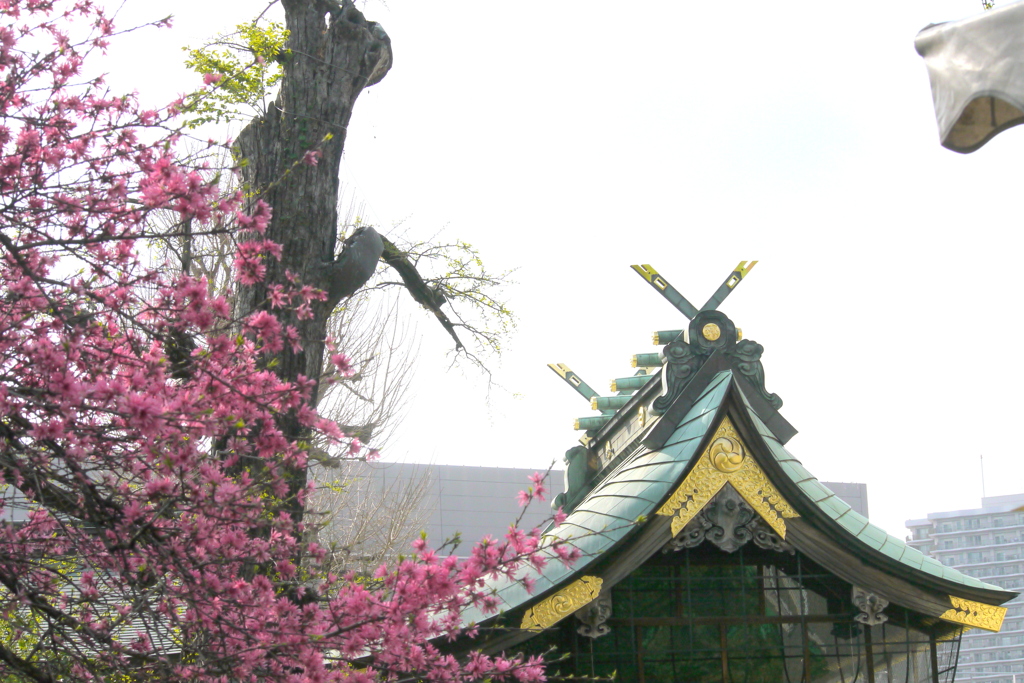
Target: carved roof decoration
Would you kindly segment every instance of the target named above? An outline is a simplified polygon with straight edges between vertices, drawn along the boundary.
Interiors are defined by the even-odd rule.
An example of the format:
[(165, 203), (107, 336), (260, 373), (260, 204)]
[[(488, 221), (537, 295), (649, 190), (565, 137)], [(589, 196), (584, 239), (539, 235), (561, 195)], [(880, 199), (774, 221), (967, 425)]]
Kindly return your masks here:
[[(947, 567), (873, 525), (814, 478), (784, 447), (796, 430), (778, 413), (783, 401), (765, 390), (761, 345), (742, 338), (739, 329), (716, 307), (754, 265), (742, 261), (703, 309), (696, 309), (649, 265), (633, 268), (691, 320), (688, 329), (656, 332), (658, 343), (670, 337), (655, 367), (646, 353), (635, 359), (649, 370), (614, 380), (617, 397), (601, 397), (565, 364), (551, 367), (601, 414), (587, 424), (581, 444), (568, 451), (567, 491), (552, 503), (569, 513), (562, 525), (546, 530), (545, 541), (571, 544), (580, 550), (581, 558), (570, 568), (551, 550), (545, 568), (527, 571), (535, 586), (530, 593), (521, 582), (498, 581), (493, 587), (502, 610), (527, 629), (545, 628), (590, 605), (654, 554), (671, 551), (709, 539), (728, 553), (752, 539), (761, 547), (783, 552), (798, 551), (871, 598), (866, 618), (876, 619), (884, 605), (893, 604), (948, 623), (999, 631), (1005, 609), (998, 606), (1016, 595)], [(466, 622), (483, 622), (488, 616), (472, 609), (463, 614)], [(596, 613), (578, 617), (592, 631), (599, 629)], [(504, 647), (527, 636), (508, 634), (495, 648)]]
[[(661, 330), (654, 333), (654, 344), (663, 346), (660, 353), (641, 353), (633, 356), (634, 376), (614, 379), (611, 384), (615, 396), (601, 396), (565, 363), (549, 364), (550, 368), (601, 414), (577, 418), (574, 428), (586, 432), (579, 442), (590, 452), (584, 461), (571, 466), (569, 491), (558, 503), (570, 509), (627, 454), (641, 445), (653, 450), (662, 446), (682, 417), (695, 389), (704, 384), (717, 371), (731, 369), (758, 413), (784, 444), (797, 432), (778, 412), (782, 405), (781, 397), (765, 390), (765, 375), (760, 359), (764, 349), (758, 342), (742, 338), (742, 331), (717, 308), (758, 262), (742, 261), (700, 310), (695, 307), (649, 264), (631, 267), (690, 321), (685, 329)], [(577, 451), (566, 456), (572, 462), (583, 452)], [(694, 379), (703, 371), (701, 380)]]

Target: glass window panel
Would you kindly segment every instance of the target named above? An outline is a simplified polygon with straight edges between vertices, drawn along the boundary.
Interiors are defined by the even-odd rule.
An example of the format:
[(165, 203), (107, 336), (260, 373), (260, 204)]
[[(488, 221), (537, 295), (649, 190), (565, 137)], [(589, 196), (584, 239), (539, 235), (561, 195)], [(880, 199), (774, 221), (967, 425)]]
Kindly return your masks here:
[(803, 662), (802, 630), (799, 624), (764, 623), (728, 626), (728, 663), (731, 682), (736, 683), (798, 683), (802, 682)]
[[(720, 683), (722, 679), (721, 627), (717, 625), (688, 625), (671, 627), (670, 653), (658, 653), (645, 649), (644, 666), (645, 682), (664, 681), (693, 681), (697, 683)], [(647, 661), (667, 661), (670, 657), (673, 663), (674, 678), (657, 678), (648, 673)], [(658, 671), (666, 670), (659, 667)]]
[(852, 620), (842, 622), (807, 623), (809, 665), (812, 683), (828, 681), (838, 683), (868, 683), (867, 672), (866, 653), (861, 626)]
[(674, 677), (657, 678), (648, 673), (645, 665), (645, 683), (651, 683), (663, 681), (684, 681), (688, 683), (722, 683), (722, 665), (720, 657), (699, 657), (695, 655), (690, 657), (680, 656), (673, 658), (673, 667)]
[(730, 683), (802, 683), (803, 657), (795, 657), (785, 658), (777, 656), (771, 657), (765, 656), (759, 657), (746, 656), (729, 659)]
[(719, 625), (681, 625), (673, 628), (673, 651), (678, 654), (693, 655), (699, 658), (710, 657), (720, 661), (721, 643), (721, 634)]
[(576, 674), (608, 677), (617, 672), (617, 680), (626, 681), (640, 681), (636, 665), (636, 652), (635, 629), (629, 626), (612, 626), (610, 633), (595, 639), (580, 637), (581, 641), (591, 643), (591, 658), (580, 662)]
[[(671, 681), (675, 680), (675, 664), (672, 658), (660, 658), (644, 657), (642, 663), (644, 681)], [(716, 681), (716, 679), (704, 679), (710, 681)], [(718, 680), (722, 679), (719, 671), (719, 676)]]
[(606, 678), (611, 678), (614, 674), (616, 682), (627, 683), (637, 683), (641, 680), (639, 675), (639, 671), (635, 662), (631, 660), (607, 659), (601, 659), (595, 658), (594, 662), (593, 673), (577, 673), (577, 676), (590, 676)]
[[(809, 683), (932, 683), (929, 635), (911, 621), (908, 613), (893, 605), (885, 610), (890, 621), (871, 630), (876, 680), (868, 681), (865, 628), (852, 619), (858, 612), (850, 598), (851, 587), (801, 555), (760, 550), (750, 544), (729, 555), (706, 543), (696, 549), (657, 555), (612, 589), (613, 611), (609, 634), (593, 640), (576, 634), (577, 623), (571, 619), (561, 623), (559, 651), (572, 653), (572, 658), (558, 665), (560, 673), (585, 677), (617, 675), (620, 682), (655, 683), (684, 681), (688, 683), (803, 683), (807, 674)], [(956, 656), (951, 643), (940, 645), (940, 681), (951, 683)], [(729, 672), (723, 677), (723, 662)]]
[(721, 567), (713, 566), (709, 567), (690, 567), (684, 608), (686, 616), (699, 617), (711, 617), (724, 616), (730, 614), (729, 599), (734, 590), (728, 578), (724, 575)]
[(653, 578), (637, 582), (633, 587), (632, 596), (632, 609), (637, 616), (650, 617), (670, 617), (676, 614), (674, 597), (675, 587), (674, 582), (669, 578)]
[(876, 680), (888, 683), (927, 683), (932, 682), (930, 644), (927, 634), (917, 628), (899, 625), (901, 621), (906, 625), (907, 613), (894, 608), (889, 610), (891, 618), (886, 623), (873, 627), (871, 632), (873, 657)]
[(652, 627), (643, 627), (639, 629), (642, 656), (646, 658), (649, 656), (660, 659), (673, 651), (672, 634), (672, 629), (668, 626), (654, 626)]
[(590, 642), (595, 657), (612, 658), (619, 656), (632, 658), (637, 650), (634, 629), (629, 626), (626, 621), (621, 622), (610, 622), (611, 628), (609, 633), (595, 639), (581, 637), (580, 640), (585, 643)]

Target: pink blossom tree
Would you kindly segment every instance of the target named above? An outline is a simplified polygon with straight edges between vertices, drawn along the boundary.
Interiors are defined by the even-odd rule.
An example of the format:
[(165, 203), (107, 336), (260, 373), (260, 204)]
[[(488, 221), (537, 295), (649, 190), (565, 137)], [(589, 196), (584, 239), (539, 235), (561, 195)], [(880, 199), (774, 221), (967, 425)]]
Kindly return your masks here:
[[(318, 570), (322, 549), (302, 542), (307, 445), (310, 435), (326, 436), (339, 450), (358, 455), (361, 447), (317, 414), (312, 403), (323, 353), (340, 373), (351, 372), (348, 359), (316, 335), (326, 293), (281, 261), (295, 245), (281, 245), (276, 199), (289, 185), (287, 164), (259, 167), (248, 196), (220, 194), (216, 169), (196, 165), (175, 151), (180, 136), (175, 107), (146, 111), (133, 96), (116, 96), (82, 70), (85, 59), (115, 35), (113, 26), (93, 0), (0, 0), (0, 278), (0, 516), (0, 664), (0, 675), (18, 681), (123, 680), (247, 681), (544, 680), (541, 662), (444, 654), (432, 642), (464, 632), (459, 613), (469, 605), (494, 609), (484, 581), (541, 563), (539, 532), (511, 531), (504, 540), (480, 542), (466, 560), (439, 556), (422, 542), (398, 566), (383, 567), (372, 577), (336, 576)], [(236, 280), (246, 294), (236, 306), (211, 294), (207, 281), (147, 263), (147, 245), (187, 230), (231, 233), (237, 239)], [(322, 138), (308, 140), (308, 148), (334, 160), (341, 150), (321, 146)], [(172, 209), (179, 221), (169, 229), (152, 215)], [(11, 520), (16, 505), (28, 510), (24, 518)], [(539, 479), (526, 498), (544, 493)], [(293, 11), (306, 1), (289, 0)]]

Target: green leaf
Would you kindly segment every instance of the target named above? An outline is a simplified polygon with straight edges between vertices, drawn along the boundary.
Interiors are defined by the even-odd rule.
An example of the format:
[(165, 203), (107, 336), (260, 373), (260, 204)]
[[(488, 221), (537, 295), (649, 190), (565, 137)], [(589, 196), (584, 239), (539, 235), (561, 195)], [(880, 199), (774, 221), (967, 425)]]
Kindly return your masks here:
[(185, 66), (200, 75), (217, 74), (221, 76), (217, 82), (187, 97), (182, 109), (188, 114), (187, 125), (194, 128), (206, 123), (216, 123), (245, 120), (265, 113), (267, 101), (283, 77), (282, 57), (291, 54), (284, 46), (290, 33), (281, 23), (271, 22), (265, 26), (252, 22), (237, 25), (235, 33), (221, 36), (199, 48), (185, 48), (187, 55)]

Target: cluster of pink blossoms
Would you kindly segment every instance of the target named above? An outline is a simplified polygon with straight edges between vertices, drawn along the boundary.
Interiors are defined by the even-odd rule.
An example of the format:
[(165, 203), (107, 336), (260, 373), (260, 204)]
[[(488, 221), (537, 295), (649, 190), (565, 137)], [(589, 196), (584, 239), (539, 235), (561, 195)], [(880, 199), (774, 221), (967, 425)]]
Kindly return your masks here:
[[(444, 654), (431, 643), (460, 634), (462, 609), (497, 606), (486, 582), (537, 563), (540, 535), (512, 530), (503, 541), (480, 543), (466, 560), (438, 556), (423, 543), (398, 567), (382, 567), (375, 577), (333, 576), (317, 570), (324, 549), (305, 544), (289, 488), (289, 474), (306, 466), (306, 451), (277, 427), (284, 414), (350, 448), (343, 434), (309, 407), (310, 380), (281, 380), (267, 360), (287, 345), (299, 348), (299, 336), (273, 313), (287, 306), (307, 315), (322, 293), (299, 282), (269, 283), (267, 306), (243, 320), (234, 320), (228, 301), (211, 295), (206, 281), (149, 267), (139, 255), (155, 241), (178, 238), (186, 222), (196, 230), (227, 230), (239, 235), (234, 265), (238, 283), (251, 284), (265, 278), (265, 261), (280, 256), (279, 246), (263, 238), (272, 208), (220, 192), (211, 170), (189, 165), (173, 152), (179, 134), (174, 109), (142, 110), (132, 96), (114, 96), (82, 74), (88, 53), (104, 47), (114, 28), (91, 0), (0, 0), (0, 291), (0, 478), (5, 516), (27, 509), (24, 520), (0, 523), (0, 616), (11, 628), (0, 632), (0, 676), (10, 681), (100, 680), (270, 681), (543, 680), (542, 662)], [(331, 348), (330, 360), (340, 374), (352, 372), (345, 354)], [(170, 227), (153, 219), (155, 211), (171, 211), (178, 221)], [(543, 493), (539, 479), (529, 496)]]

